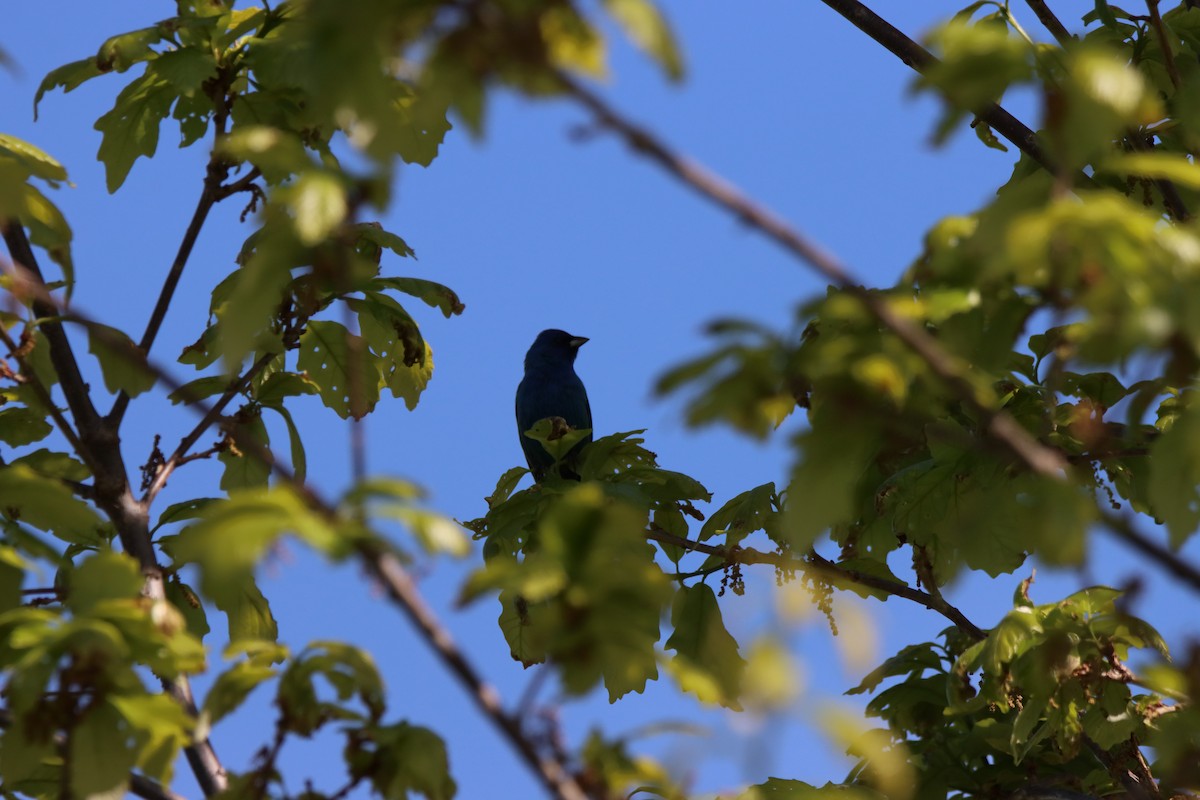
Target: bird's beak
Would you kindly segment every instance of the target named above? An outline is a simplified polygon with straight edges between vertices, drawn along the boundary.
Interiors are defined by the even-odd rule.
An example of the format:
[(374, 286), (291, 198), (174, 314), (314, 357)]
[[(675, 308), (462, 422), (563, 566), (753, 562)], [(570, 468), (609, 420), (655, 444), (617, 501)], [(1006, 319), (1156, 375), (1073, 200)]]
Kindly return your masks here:
[(569, 342), (571, 347), (576, 350), (584, 344), (590, 340), (585, 337), (572, 337)]

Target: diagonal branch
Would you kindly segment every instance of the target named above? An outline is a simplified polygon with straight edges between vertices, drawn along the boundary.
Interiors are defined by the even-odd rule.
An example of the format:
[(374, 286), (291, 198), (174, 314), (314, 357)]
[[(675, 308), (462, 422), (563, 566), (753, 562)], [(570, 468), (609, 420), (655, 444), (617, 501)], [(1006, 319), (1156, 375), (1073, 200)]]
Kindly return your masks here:
[[(910, 38), (861, 3), (854, 0), (823, 0), (823, 2), (896, 56), (908, 66), (922, 74), (938, 60), (934, 56)], [(998, 104), (992, 103), (971, 111), (981, 120), (1052, 174), (1058, 174), (1058, 169), (1049, 156), (1043, 149), (1034, 132)]]
[(674, 152), (651, 133), (622, 117), (595, 94), (561, 73), (559, 79), (566, 92), (591, 111), (600, 124), (621, 136), (633, 150), (657, 163), (692, 189), (775, 241), (860, 302), (876, 319), (921, 358), (933, 373), (945, 383), (981, 419), (993, 439), (1035, 473), (1059, 478), (1068, 465), (1059, 452), (1040, 443), (1008, 414), (982, 402), (976, 389), (965, 376), (966, 367), (925, 330), (895, 312), (883, 299), (864, 288), (839, 261), (802, 235), (774, 213), (753, 202), (738, 189), (699, 165)]
[(0, 339), (8, 349), (11, 355), (17, 362), (21, 375), (32, 389), (37, 398), (48, 410), (60, 432), (72, 447), (75, 452), (79, 453), (83, 449), (77, 435), (54, 401), (49, 391), (34, 371), (28, 364), (23, 356), (19, 355), (19, 348), (4, 328), (0, 325)]
[(250, 366), (244, 373), (233, 380), (218, 400), (212, 406), (208, 407), (199, 423), (182, 439), (177, 447), (158, 470), (151, 484), (142, 497), (142, 503), (149, 505), (166, 484), (167, 480), (175, 469), (184, 462), (190, 449), (219, 419), (225, 408), (274, 357), (273, 353), (261, 357)]
[[(166, 276), (157, 301), (138, 346), (144, 354), (148, 354), (157, 336), (192, 250), (210, 211), (218, 198), (225, 171), (214, 157), (209, 163), (201, 194), (191, 220), (180, 243), (176, 256)], [(122, 390), (118, 395), (107, 417), (110, 425), (119, 426), (131, 400), (128, 393)]]
[[(855, 281), (844, 265), (770, 211), (752, 201), (732, 185), (671, 149), (648, 130), (626, 119), (595, 94), (562, 73), (558, 77), (563, 90), (591, 112), (600, 124), (622, 137), (633, 151), (653, 161), (690, 188), (783, 247), (857, 300), (883, 326), (915, 353), (955, 396), (976, 414), (987, 437), (1008, 452), (1017, 462), (1033, 473), (1055, 480), (1063, 480), (1071, 466), (1060, 452), (1041, 443), (1008, 413), (984, 403), (967, 376), (968, 368), (925, 330), (897, 313), (882, 299)], [(1145, 555), (1200, 592), (1200, 571), (1164, 548), (1157, 547), (1127, 526), (1122, 527), (1106, 517), (1106, 526), (1112, 533), (1138, 547)], [(843, 0), (824, 0), (832, 5)]]
[[(42, 320), (40, 325), (49, 346), (51, 360), (68, 406), (80, 431), (80, 438), (85, 441), (100, 428), (100, 419), (93, 404), (69, 340), (57, 316), (57, 302), (51, 297), (23, 227), (16, 219), (0, 220), (0, 226), (13, 263), (21, 277), (28, 277), (34, 295), (32, 305), (35, 315)], [(84, 447), (79, 454), (87, 461), (90, 456), (90, 447)]]
[[(86, 385), (82, 379), (61, 322), (68, 321), (83, 324), (96, 336), (105, 340), (126, 358), (135, 358), (113, 335), (108, 328), (63, 308), (48, 290), (37, 266), (23, 229), (16, 223), (5, 223), (4, 234), (23, 288), (30, 293), (35, 314), (42, 318), (55, 370), (78, 427), (78, 453), (91, 469), (94, 477), (91, 500), (113, 521), (124, 550), (137, 560), (144, 576), (144, 594), (154, 600), (165, 598), (162, 572), (155, 555), (148, 524), (148, 505), (138, 502), (132, 495), (116, 429), (96, 413)], [(222, 791), (227, 785), (226, 774), (209, 739), (203, 737), (185, 747), (186, 754), (206, 797)], [(165, 689), (194, 716), (196, 711), (186, 677), (182, 676), (173, 681), (163, 681)]]
[(1059, 44), (1064, 47), (1073, 42), (1074, 38), (1063, 24), (1048, 6), (1044, 0), (1026, 0), (1026, 3), (1038, 18), (1041, 23), (1054, 37)]
[(778, 552), (769, 553), (749, 548), (713, 546), (658, 530), (646, 531), (646, 538), (722, 559), (727, 564), (763, 564), (790, 570), (815, 571), (827, 579), (844, 581), (909, 600), (944, 616), (975, 641), (986, 637), (986, 633), (967, 618), (963, 613), (940, 596), (915, 589), (902, 582), (847, 569), (819, 555), (815, 550), (810, 550), (805, 558)]
[[(484, 680), (428, 606), (402, 564), (393, 554), (360, 545), (358, 553), (365, 567), (384, 587), (388, 596), (413, 623), (438, 656), (469, 693), (476, 705), (514, 748), (552, 796), (561, 800), (587, 800), (588, 796), (562, 759), (541, 754), (532, 739), (523, 731), (520, 718), (505, 711), (496, 690)], [(221, 424), (243, 452), (269, 467), (274, 474), (296, 490), (315, 512), (330, 518), (338, 516), (334, 507), (322, 499), (311, 486), (300, 480), (269, 449), (240, 435), (234, 426), (225, 427), (219, 412), (202, 400), (188, 405), (206, 419), (211, 418)], [(205, 783), (205, 779), (225, 782), (225, 775), (210, 746), (196, 751), (189, 748), (187, 755), (207, 796), (210, 788), (219, 788), (217, 783)], [(156, 379), (173, 392), (180, 392), (184, 385), (152, 360), (139, 360), (122, 347), (115, 351), (133, 364), (152, 373)], [(62, 314), (64, 319), (88, 327), (102, 338), (108, 330), (74, 311)], [(212, 756), (212, 762), (199, 761), (207, 752)]]
[[(826, 4), (921, 75), (938, 60), (934, 56), (914, 41), (857, 0), (822, 0)], [(975, 116), (1004, 137), (1053, 175), (1058, 176), (1062, 174), (1058, 167), (1041, 146), (1035, 133), (1000, 105), (993, 103), (971, 109)], [(1184, 221), (1191, 218), (1190, 212), (1176, 188), (1166, 179), (1157, 179), (1155, 183), (1162, 189), (1164, 205), (1174, 219)], [(1073, 176), (1077, 184), (1093, 185), (1093, 178), (1079, 171)]]

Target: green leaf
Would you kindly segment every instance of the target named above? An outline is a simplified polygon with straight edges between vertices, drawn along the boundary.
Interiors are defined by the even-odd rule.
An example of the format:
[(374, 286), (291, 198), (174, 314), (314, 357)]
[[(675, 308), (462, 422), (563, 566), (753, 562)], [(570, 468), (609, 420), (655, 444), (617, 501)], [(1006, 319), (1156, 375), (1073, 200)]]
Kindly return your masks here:
[(106, 326), (96, 324), (88, 326), (89, 350), (99, 361), (106, 388), (113, 393), (123, 391), (134, 397), (152, 388), (156, 381), (156, 375), (149, 367), (145, 353), (120, 330)]
[(251, 692), (264, 682), (276, 676), (278, 671), (268, 664), (263, 664), (257, 659), (248, 659), (239, 662), (218, 676), (205, 697), (203, 711), (208, 716), (210, 724), (214, 724), (242, 705)]
[(413, 792), (431, 800), (452, 800), (456, 795), (457, 787), (450, 774), (448, 758), (445, 745), (441, 738), (428, 729), (403, 722), (388, 726), (371, 726), (363, 731), (365, 741), (357, 745), (360, 750), (349, 757), (359, 774), (367, 774), (376, 792), (383, 798), (407, 798)]
[(728, 544), (735, 544), (750, 534), (774, 526), (772, 522), (777, 516), (773, 503), (775, 495), (775, 483), (767, 483), (741, 493), (732, 499), (710, 516), (703, 526), (698, 537), (702, 542), (722, 533)]
[(280, 406), (286, 398), (295, 396), (316, 394), (320, 391), (317, 385), (308, 375), (288, 372), (274, 372), (253, 391), (252, 396), (261, 404), (273, 407)]
[(128, 600), (136, 597), (140, 594), (144, 580), (137, 562), (130, 556), (109, 550), (99, 552), (86, 560), (70, 573), (69, 589), (65, 605), (78, 615), (86, 615), (105, 600), (116, 599)]
[(75, 497), (69, 490), (55, 480), (46, 478), (23, 464), (0, 467), (0, 499), (0, 512), (12, 516), (36, 528), (53, 532), (55, 536), (69, 543), (96, 546), (102, 545), (106, 540), (101, 532), (103, 524), (97, 513), (89, 506)]
[(151, 535), (164, 525), (195, 518), (202, 516), (203, 510), (213, 503), (223, 502), (216, 498), (196, 498), (189, 500), (178, 502), (170, 505), (161, 513), (157, 522), (151, 530)]
[(371, 353), (364, 339), (351, 333), (339, 323), (327, 321), (310, 321), (300, 339), (298, 367), (307, 373), (317, 385), (322, 402), (344, 419), (351, 416), (360, 419), (372, 410), (379, 399), (380, 379), (379, 359)]
[(793, 472), (787, 493), (787, 502), (782, 534), (793, 549), (799, 552), (805, 551), (813, 544), (820, 533), (834, 525), (850, 522), (854, 514), (859, 485), (871, 454), (878, 445), (878, 434), (867, 424), (860, 420), (851, 425), (838, 424), (836, 419), (821, 420), (818, 414), (813, 414), (813, 428), (798, 438), (801, 454), (799, 463)]
[(745, 663), (738, 650), (737, 641), (726, 631), (715, 593), (707, 584), (702, 583), (689, 587), (680, 587), (672, 606), (671, 621), (674, 631), (665, 644), (665, 649), (677, 651), (669, 666), (684, 691), (694, 694), (703, 702), (723, 705), (734, 710), (742, 710), (738, 700)]
[(166, 599), (179, 611), (186, 623), (188, 632), (198, 640), (202, 640), (210, 631), (204, 607), (199, 598), (191, 588), (176, 578), (166, 581), (165, 592)]
[(211, 596), (216, 607), (226, 614), (228, 622), (228, 638), (231, 643), (257, 640), (278, 641), (278, 627), (270, 608), (269, 602), (258, 587), (252, 577), (246, 576), (237, 585), (223, 586)]
[(58, 777), (60, 773), (56, 770), (47, 770), (45, 763), (51, 761), (58, 762), (62, 759), (57, 753), (58, 747), (52, 737), (32, 735), (36, 731), (26, 730), (29, 726), (21, 724), (15, 724), (4, 729), (0, 739), (0, 771), (5, 777), (6, 786), (11, 786), (15, 789), (24, 782), (43, 776), (53, 778)]
[[(261, 414), (257, 413), (247, 419), (239, 420), (236, 424), (237, 438), (218, 454), (218, 460), (225, 466), (220, 483), (220, 488), (226, 491), (264, 486), (268, 483), (271, 472), (269, 451), (265, 449), (269, 446), (269, 436)], [(255, 448), (259, 452), (254, 452), (251, 448)]]
[(0, 133), (0, 158), (8, 157), (19, 162), (28, 174), (52, 183), (67, 180), (67, 173), (62, 164), (44, 151), (29, 143), (12, 136)]
[(1148, 498), (1157, 515), (1162, 518), (1167, 528), (1172, 546), (1179, 547), (1200, 528), (1200, 442), (1200, 411), (1189, 409), (1152, 444), (1148, 463), (1150, 475)]
[(22, 600), (22, 590), (26, 568), (29, 564), (20, 554), (18, 550), (7, 545), (0, 544), (0, 614), (19, 607)]
[(60, 478), (73, 481), (82, 481), (91, 476), (90, 470), (85, 465), (68, 454), (50, 451), (46, 449), (40, 449), (12, 461), (12, 465), (23, 464), (40, 474), (52, 478)]
[(168, 81), (152, 72), (148, 71), (124, 88), (117, 98), (114, 107), (98, 119), (94, 127), (103, 134), (97, 158), (105, 164), (108, 192), (113, 193), (123, 184), (135, 160), (140, 156), (153, 157), (157, 147), (160, 123), (166, 117), (177, 94)]
[(217, 66), (212, 50), (193, 47), (188, 47), (163, 53), (154, 60), (149, 68), (167, 81), (179, 96), (189, 96), (201, 90), (204, 83), (217, 76)]
[[(378, 222), (358, 223), (354, 228), (359, 240), (356, 245), (359, 252), (369, 256), (372, 261), (379, 262), (382, 249), (388, 249), (400, 257), (415, 258), (415, 251), (399, 236), (382, 228)], [(363, 246), (368, 243), (370, 247)]]
[(108, 700), (120, 713), (134, 738), (138, 766), (145, 775), (165, 785), (170, 785), (175, 765), (181, 750), (192, 741), (195, 722), (181, 704), (167, 694), (117, 694), (109, 695)]
[(270, 489), (252, 489), (232, 493), (228, 500), (211, 504), (204, 508), (200, 520), (175, 535), (160, 537), (160, 546), (179, 564), (197, 564), (200, 574), (199, 588), (203, 595), (214, 599), (223, 610), (249, 603), (248, 613), (257, 613), (257, 607), (267, 607), (251, 578), (256, 565), (284, 533), (291, 532), (321, 552), (335, 556), (344, 554), (345, 544), (327, 520), (316, 514), (287, 486)]
[(459, 299), (456, 293), (444, 285), (429, 280), (407, 277), (376, 277), (371, 282), (371, 287), (376, 290), (390, 289), (410, 295), (421, 300), (431, 307), (438, 308), (446, 318), (463, 313), (465, 306)]
[(1191, 189), (1200, 189), (1200, 167), (1189, 160), (1183, 154), (1155, 151), (1153, 152), (1134, 152), (1113, 154), (1103, 164), (1103, 170), (1123, 175), (1130, 175), (1144, 178), (1168, 180)]
[(84, 712), (70, 732), (69, 745), (70, 790), (73, 797), (84, 798), (107, 795), (113, 796), (126, 791), (130, 772), (136, 764), (136, 753), (128, 747), (125, 737), (113, 734), (124, 726), (122, 717), (113, 705), (105, 700), (93, 704)]
[(193, 403), (211, 396), (223, 393), (230, 386), (230, 381), (226, 376), (215, 375), (198, 378), (185, 384), (168, 395), (168, 400), (175, 405), (183, 403)]
[(432, 375), (433, 369), (432, 349), (422, 336), (416, 324), (402, 307), (387, 295), (371, 292), (365, 301), (352, 300), (347, 303), (358, 312), (360, 328), (372, 351), (380, 356), (380, 387), (386, 386), (394, 397), (403, 398), (410, 411), (415, 408)]
[(113, 36), (106, 40), (100, 47), (95, 60), (101, 70), (123, 72), (135, 64), (158, 57), (158, 53), (151, 47), (167, 38), (168, 34), (164, 26), (157, 25)]
[(276, 405), (264, 404), (264, 407), (270, 408), (282, 417), (288, 430), (290, 450), (293, 474), (297, 481), (302, 482), (306, 479), (306, 453), (300, 433), (289, 411), (281, 404)]
[(12, 446), (17, 447), (33, 443), (45, 438), (52, 432), (53, 428), (42, 415), (26, 407), (16, 407), (0, 410), (0, 441)]
[[(220, 154), (238, 162), (248, 161), (258, 167), (269, 184), (279, 184), (295, 175), (313, 170), (314, 164), (299, 135), (264, 125), (241, 125), (221, 140), (217, 150)], [(239, 95), (238, 100), (245, 101), (245, 95)]]
[(69, 92), (85, 82), (104, 73), (97, 64), (96, 59), (91, 57), (68, 63), (53, 70), (43, 78), (36, 92), (34, 102), (34, 119), (37, 119), (38, 106), (45, 93), (61, 86), (65, 92)]
[(657, 6), (650, 0), (605, 0), (604, 7), (622, 28), (630, 39), (658, 62), (672, 80), (678, 80), (683, 77), (683, 65), (681, 53), (670, 28)]

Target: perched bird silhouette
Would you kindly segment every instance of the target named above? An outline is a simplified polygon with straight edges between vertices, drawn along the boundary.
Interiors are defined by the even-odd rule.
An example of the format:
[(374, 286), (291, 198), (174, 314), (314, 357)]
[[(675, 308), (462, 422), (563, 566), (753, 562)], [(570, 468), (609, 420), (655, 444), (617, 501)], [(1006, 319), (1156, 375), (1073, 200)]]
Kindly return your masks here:
[[(524, 435), (540, 420), (549, 417), (560, 417), (573, 429), (592, 429), (592, 417), (586, 389), (573, 368), (579, 348), (589, 340), (557, 329), (547, 329), (538, 335), (526, 355), (524, 376), (517, 389), (515, 401), (516, 420), (522, 448), (534, 479), (540, 481), (554, 463), (554, 458), (540, 442)], [(579, 479), (568, 465), (583, 446), (593, 440), (590, 432), (563, 458), (562, 476)]]

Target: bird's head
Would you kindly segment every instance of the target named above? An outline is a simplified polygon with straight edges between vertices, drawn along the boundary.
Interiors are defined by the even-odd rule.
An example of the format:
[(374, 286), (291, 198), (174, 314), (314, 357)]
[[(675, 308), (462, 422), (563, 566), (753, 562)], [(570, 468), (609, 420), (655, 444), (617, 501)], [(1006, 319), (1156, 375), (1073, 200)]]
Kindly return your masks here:
[(573, 364), (579, 348), (589, 340), (585, 337), (575, 336), (558, 329), (549, 329), (541, 332), (536, 338), (526, 356), (525, 362), (527, 367), (532, 364), (552, 363), (562, 363)]

